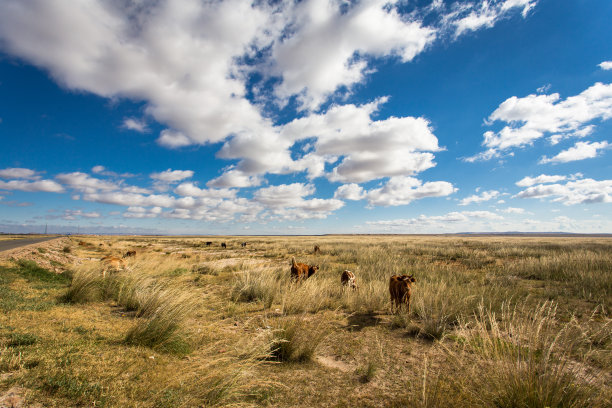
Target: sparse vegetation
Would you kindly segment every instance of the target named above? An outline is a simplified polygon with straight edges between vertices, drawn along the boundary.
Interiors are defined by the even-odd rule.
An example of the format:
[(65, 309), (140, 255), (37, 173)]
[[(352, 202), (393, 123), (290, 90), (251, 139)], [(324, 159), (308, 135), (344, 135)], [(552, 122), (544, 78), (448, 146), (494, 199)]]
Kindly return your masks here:
[[(220, 406), (369, 406), (464, 407), (481, 406), (514, 407), (605, 407), (611, 398), (612, 321), (610, 313), (612, 284), (612, 242), (608, 238), (506, 237), (331, 236), (325, 237), (214, 237), (81, 237), (53, 249), (29, 251), (42, 258), (61, 252), (78, 261), (62, 274), (44, 268), (30, 260), (5, 261), (0, 267), (0, 394), (12, 386), (26, 387), (30, 401), (47, 406), (162, 407)], [(394, 274), (413, 274), (415, 278), (409, 312), (390, 313), (388, 278)], [(288, 279), (291, 256), (302, 262), (321, 266), (317, 273), (299, 285)], [(125, 258), (125, 268), (107, 269), (98, 259), (106, 255), (117, 256), (138, 247), (138, 256)], [(339, 283), (344, 268), (355, 272), (359, 290), (348, 290)], [(321, 253), (313, 254), (314, 244), (321, 246)], [(248, 251), (239, 246), (248, 239)]]

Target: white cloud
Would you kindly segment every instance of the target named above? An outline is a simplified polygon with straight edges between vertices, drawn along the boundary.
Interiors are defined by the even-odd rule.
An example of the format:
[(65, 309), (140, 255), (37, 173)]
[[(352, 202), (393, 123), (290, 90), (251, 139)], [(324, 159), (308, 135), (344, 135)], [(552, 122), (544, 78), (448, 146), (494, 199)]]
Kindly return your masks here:
[(384, 186), (367, 191), (364, 196), (367, 201), (369, 206), (393, 206), (406, 205), (416, 200), (431, 197), (440, 197), (449, 195), (453, 193), (457, 190), (451, 183), (440, 181), (423, 183), (419, 180), (415, 178), (398, 176), (399, 177), (391, 177)]
[(64, 192), (64, 188), (59, 184), (52, 180), (40, 180), (31, 182), (23, 180), (12, 180), (7, 182), (3, 181), (0, 181), (0, 188), (8, 190), (16, 190), (28, 192), (50, 192), (59, 193)]
[(606, 120), (612, 118), (612, 84), (596, 83), (578, 95), (561, 100), (558, 93), (547, 95), (531, 95), (521, 98), (514, 96), (503, 102), (488, 118), (488, 123), (492, 124), (496, 121), (508, 123), (499, 132), (489, 131), (485, 132), (483, 144), (488, 150), (465, 160), (469, 161), (485, 160), (497, 157), (502, 153), (514, 148), (518, 148), (533, 144), (537, 139), (541, 138), (547, 133), (554, 134), (550, 140), (554, 143), (566, 137), (583, 137), (589, 134), (594, 130), (594, 125), (588, 123), (597, 119)]
[(493, 190), (488, 191), (484, 191), (479, 195), (473, 195), (463, 199), (460, 201), (459, 205), (464, 206), (468, 205), (471, 203), (479, 203), (491, 200), (496, 198), (500, 195), (499, 191)]
[(315, 190), (314, 186), (310, 184), (296, 183), (286, 185), (286, 184), (259, 189), (253, 196), (254, 201), (261, 204), (266, 207), (271, 214), (270, 218), (284, 220), (294, 220), (314, 218), (324, 219), (332, 212), (341, 208), (344, 204), (341, 200), (333, 199), (319, 199), (319, 198), (307, 199), (303, 198), (314, 194)]
[(97, 212), (85, 212), (81, 210), (64, 210), (64, 214), (60, 217), (65, 220), (75, 220), (79, 218), (90, 218), (88, 219), (96, 218), (100, 218), (101, 214)]
[(346, 87), (350, 89), (352, 85), (361, 82), (368, 70), (367, 57), (396, 56), (404, 62), (410, 61), (435, 39), (435, 29), (423, 26), (421, 22), (413, 20), (408, 16), (400, 16), (395, 7), (396, 1), (376, 0), (351, 3), (344, 3), (331, 0), (311, 0), (297, 3), (287, 16), (290, 33), (280, 41), (276, 42), (272, 50), (274, 70), (282, 77), (282, 82), (275, 91), (282, 100), (292, 95), (299, 95), (300, 102), (307, 108), (315, 109), (340, 87)]
[(350, 184), (345, 184), (338, 187), (334, 194), (334, 198), (349, 200), (360, 200), (366, 197), (363, 188), (357, 184), (352, 183)]
[(123, 122), (122, 127), (129, 130), (133, 130), (140, 133), (144, 133), (149, 131), (147, 124), (144, 120), (140, 120), (135, 118), (125, 118)]
[(85, 173), (79, 172), (73, 172), (71, 173), (65, 173), (57, 175), (55, 178), (72, 189), (86, 193), (94, 193), (100, 191), (113, 191), (119, 188), (118, 184), (106, 181), (92, 177)]
[(524, 214), (525, 212), (526, 211), (522, 208), (510, 207), (507, 208), (502, 210), (499, 210), (504, 213), (513, 214)]
[(147, 208), (136, 206), (131, 206), (121, 215), (125, 218), (157, 218), (162, 212), (162, 207), (157, 207)]
[(612, 61), (605, 61), (599, 64), (598, 65), (601, 69), (606, 70), (612, 70)]
[(547, 175), (543, 174), (533, 178), (528, 176), (515, 183), (518, 187), (527, 187), (536, 184), (555, 183), (553, 182), (561, 181), (567, 179), (567, 176), (553, 175)]
[(262, 178), (258, 176), (254, 176), (246, 174), (240, 170), (232, 169), (227, 171), (220, 176), (206, 183), (208, 187), (223, 188), (242, 188), (259, 186), (262, 182)]
[(540, 159), (539, 163), (543, 164), (548, 163), (562, 163), (587, 159), (597, 157), (599, 151), (610, 147), (609, 143), (605, 141), (601, 142), (577, 142), (572, 148), (562, 151), (552, 158), (548, 158), (544, 156)]
[(591, 179), (578, 179), (580, 180), (569, 181), (564, 184), (540, 184), (531, 186), (524, 190), (518, 193), (515, 197), (522, 198), (537, 198), (544, 199), (549, 198), (551, 202), (558, 202), (567, 205), (599, 203), (608, 203), (612, 202), (612, 180), (603, 180), (599, 181)]
[(503, 217), (497, 214), (487, 211), (465, 211), (461, 212), (452, 212), (438, 216), (430, 216), (420, 215), (418, 218), (375, 221), (367, 221), (365, 224), (376, 227), (385, 227), (391, 229), (410, 227), (419, 227), (432, 226), (436, 225), (441, 226), (445, 225), (449, 223), (454, 224), (458, 224), (482, 220), (492, 220), (494, 221), (503, 220)]
[[(235, 59), (250, 51), (248, 46), (262, 41), (272, 16), (265, 5), (253, 6), (250, 1), (228, 0), (221, 2), (200, 2), (189, 0), (162, 2), (135, 3), (119, 1), (105, 2), (95, 0), (73, 3), (60, 0), (6, 0), (0, 15), (0, 35), (7, 51), (50, 71), (54, 78), (68, 88), (88, 91), (104, 97), (125, 97), (146, 101), (146, 114), (184, 135), (194, 144), (221, 140), (231, 133), (240, 131), (262, 120), (256, 108), (244, 98), (245, 86), (235, 67)], [(159, 142), (168, 142), (167, 137)]]
[(35, 171), (30, 169), (24, 168), (8, 168), (0, 170), (0, 178), (11, 179), (38, 179), (40, 178)]
[(150, 176), (152, 179), (164, 182), (171, 183), (180, 181), (193, 176), (194, 172), (191, 170), (175, 170), (169, 169), (162, 172), (156, 173), (152, 173)]
[(234, 198), (236, 195), (236, 190), (224, 189), (201, 189), (192, 183), (182, 183), (176, 187), (174, 191), (177, 194), (181, 196), (203, 197), (210, 198)]
[(490, 28), (500, 19), (504, 17), (508, 11), (514, 8), (522, 8), (522, 16), (526, 17), (528, 13), (536, 4), (538, 0), (513, 0), (497, 1), (493, 0), (480, 2), (463, 4), (453, 13), (447, 18), (455, 28), (455, 36), (457, 37), (469, 31), (476, 31), (482, 28)]

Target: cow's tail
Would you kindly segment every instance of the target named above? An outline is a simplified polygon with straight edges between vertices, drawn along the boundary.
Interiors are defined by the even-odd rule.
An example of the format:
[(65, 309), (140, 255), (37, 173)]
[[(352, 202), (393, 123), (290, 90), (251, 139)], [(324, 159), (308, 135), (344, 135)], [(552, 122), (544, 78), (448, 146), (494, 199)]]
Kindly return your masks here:
[(292, 266), (296, 266), (296, 262), (295, 257), (292, 257), (292, 261), (291, 259), (292, 262)]

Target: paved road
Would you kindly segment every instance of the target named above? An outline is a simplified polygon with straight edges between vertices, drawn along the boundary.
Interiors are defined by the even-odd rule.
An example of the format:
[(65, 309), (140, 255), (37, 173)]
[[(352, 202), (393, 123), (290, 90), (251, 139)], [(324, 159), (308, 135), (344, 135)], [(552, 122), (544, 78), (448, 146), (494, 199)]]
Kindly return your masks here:
[(22, 239), (8, 240), (4, 240), (0, 241), (0, 252), (9, 250), (17, 248), (24, 246), (33, 244), (50, 240), (60, 238), (57, 236), (49, 237), (32, 239), (30, 238)]

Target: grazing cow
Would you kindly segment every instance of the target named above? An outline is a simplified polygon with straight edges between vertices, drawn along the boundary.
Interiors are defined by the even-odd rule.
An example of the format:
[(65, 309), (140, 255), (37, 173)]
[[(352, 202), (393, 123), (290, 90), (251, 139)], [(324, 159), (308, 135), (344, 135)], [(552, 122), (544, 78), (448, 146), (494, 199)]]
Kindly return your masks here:
[(314, 248), (314, 254), (320, 253), (320, 247), (317, 245), (315, 245)]
[(347, 287), (347, 286), (354, 290), (358, 290), (358, 284), (357, 286), (356, 281), (354, 273), (348, 270), (344, 270), (341, 276), (341, 282), (343, 286)]
[(306, 279), (313, 275), (319, 269), (319, 265), (309, 265), (302, 263), (297, 263), (294, 257), (292, 257), (291, 274), (291, 279), (299, 283), (302, 279)]
[(404, 303), (407, 307), (407, 312), (410, 313), (410, 302), (412, 283), (416, 282), (415, 278), (411, 275), (395, 275), (390, 277), (389, 288), (391, 299), (391, 311), (393, 314), (394, 306), (396, 306), (396, 311), (400, 310)]
[(222, 243), (221, 244), (222, 249), (223, 248), (227, 248), (227, 246), (225, 242), (224, 242)]
[(134, 250), (130, 250), (132, 251), (128, 251), (124, 253), (123, 258), (131, 257), (135, 257), (136, 253), (136, 251)]
[(247, 242), (243, 242), (242, 244), (241, 242), (241, 247), (244, 248), (247, 246)]
[(103, 278), (105, 277), (107, 272), (118, 271), (126, 268), (126, 262), (122, 259), (110, 255), (102, 258), (101, 261), (105, 264), (105, 268), (103, 269), (102, 274)]
[(206, 241), (206, 246), (211, 246), (213, 242), (212, 241), (208, 241), (207, 243)]

